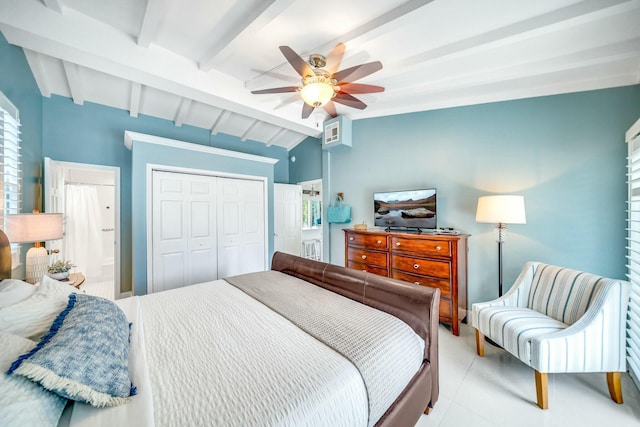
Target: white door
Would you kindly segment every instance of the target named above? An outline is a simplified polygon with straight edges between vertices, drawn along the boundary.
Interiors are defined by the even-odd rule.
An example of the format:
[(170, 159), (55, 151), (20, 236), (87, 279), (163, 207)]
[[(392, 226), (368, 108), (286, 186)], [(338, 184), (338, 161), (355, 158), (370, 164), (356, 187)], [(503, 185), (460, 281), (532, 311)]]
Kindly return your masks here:
[(218, 276), (222, 278), (234, 275), (264, 270), (266, 265), (265, 260), (265, 220), (264, 183), (260, 181), (226, 178), (218, 178), (218, 222), (217, 226), (218, 234)]
[(288, 253), (299, 256), (301, 253), (301, 245), (302, 215), (301, 211), (302, 199), (302, 188), (300, 185), (286, 184), (274, 184), (274, 250)]
[(188, 285), (217, 279), (216, 210), (216, 181), (215, 177), (153, 171), (152, 253), (153, 292), (171, 289)]

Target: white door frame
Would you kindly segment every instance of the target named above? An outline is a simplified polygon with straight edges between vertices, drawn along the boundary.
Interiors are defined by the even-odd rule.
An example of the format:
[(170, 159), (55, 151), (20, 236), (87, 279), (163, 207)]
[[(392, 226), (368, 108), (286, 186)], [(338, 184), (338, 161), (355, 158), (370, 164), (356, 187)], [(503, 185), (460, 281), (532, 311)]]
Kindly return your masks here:
[[(114, 296), (116, 300), (126, 296), (130, 296), (133, 291), (121, 293), (121, 240), (120, 235), (121, 231), (120, 174), (120, 167), (103, 165), (62, 161), (54, 160), (48, 157), (44, 157), (44, 172), (45, 180), (51, 176), (50, 171), (52, 163), (65, 168), (109, 171), (114, 173), (114, 225), (115, 229), (114, 234), (115, 245), (114, 250)], [(44, 189), (44, 199), (45, 213), (47, 210), (47, 206), (50, 196), (50, 192), (49, 183), (45, 182)]]
[(152, 177), (154, 171), (169, 172), (196, 175), (200, 175), (216, 177), (241, 179), (255, 181), (261, 181), (263, 184), (264, 206), (264, 239), (265, 244), (264, 263), (263, 267), (266, 271), (268, 264), (269, 245), (268, 234), (268, 215), (269, 211), (268, 198), (268, 178), (263, 176), (258, 176), (191, 168), (147, 163), (146, 168), (146, 229), (147, 261), (146, 271), (147, 273), (147, 294), (153, 293), (153, 272), (152, 265), (153, 261), (152, 240), (153, 235), (152, 226), (153, 224), (149, 217), (153, 211), (153, 198), (152, 187), (153, 181)]

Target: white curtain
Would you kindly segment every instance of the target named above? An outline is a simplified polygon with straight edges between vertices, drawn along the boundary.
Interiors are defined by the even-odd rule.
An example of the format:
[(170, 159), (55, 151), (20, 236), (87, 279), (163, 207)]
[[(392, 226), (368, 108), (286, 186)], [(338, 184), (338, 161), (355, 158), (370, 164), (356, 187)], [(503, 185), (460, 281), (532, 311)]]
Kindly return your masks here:
[(75, 271), (81, 272), (87, 277), (100, 277), (102, 264), (102, 238), (101, 227), (102, 223), (100, 206), (96, 186), (67, 184), (66, 188), (65, 207), (66, 220), (65, 229), (63, 258), (69, 260), (76, 266)]

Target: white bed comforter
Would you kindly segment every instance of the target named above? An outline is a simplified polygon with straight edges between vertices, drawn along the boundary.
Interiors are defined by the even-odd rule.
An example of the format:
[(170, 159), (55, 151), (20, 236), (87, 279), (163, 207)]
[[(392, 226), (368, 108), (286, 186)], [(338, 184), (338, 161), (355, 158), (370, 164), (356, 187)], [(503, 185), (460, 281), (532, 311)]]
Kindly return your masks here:
[[(397, 373), (382, 377), (377, 373), (375, 359), (390, 356), (387, 352), (377, 356), (380, 347), (372, 344), (377, 337), (363, 338), (360, 326), (351, 331), (337, 327), (338, 334), (329, 339), (316, 336), (320, 328), (312, 326), (317, 332), (304, 332), (303, 320), (287, 319), (246, 293), (222, 280), (120, 301), (119, 303), (134, 324), (130, 360), (132, 378), (140, 393), (129, 405), (99, 410), (79, 403), (74, 406), (70, 425), (77, 427), (108, 425), (113, 426), (364, 426), (375, 424), (379, 412), (376, 393), (393, 402), (397, 392), (372, 392), (373, 388), (385, 388), (384, 378), (394, 379)], [(326, 340), (341, 341), (345, 343), (364, 339), (363, 352), (352, 361), (326, 344)], [(414, 358), (419, 368), (422, 359), (422, 340), (411, 332), (419, 342)], [(402, 373), (401, 385), (389, 383), (390, 388), (402, 390), (408, 381)], [(353, 310), (359, 310), (364, 306), (334, 294), (330, 294), (354, 305)], [(367, 377), (383, 378), (367, 385)], [(317, 325), (318, 314), (314, 314), (310, 325)], [(265, 280), (273, 278), (273, 272), (266, 272)], [(340, 311), (351, 312), (347, 306), (340, 305)], [(370, 316), (363, 316), (365, 323), (370, 322)]]

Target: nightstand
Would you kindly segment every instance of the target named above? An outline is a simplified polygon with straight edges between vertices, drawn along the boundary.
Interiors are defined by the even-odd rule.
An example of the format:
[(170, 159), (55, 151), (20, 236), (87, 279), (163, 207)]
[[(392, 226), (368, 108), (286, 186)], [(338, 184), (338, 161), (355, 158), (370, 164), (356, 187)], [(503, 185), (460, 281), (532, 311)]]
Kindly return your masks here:
[(79, 273), (73, 273), (69, 274), (68, 278), (60, 281), (64, 283), (75, 287), (79, 289), (82, 284), (83, 284), (85, 280), (85, 276), (81, 273), (77, 272)]

